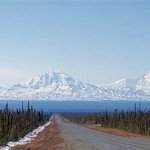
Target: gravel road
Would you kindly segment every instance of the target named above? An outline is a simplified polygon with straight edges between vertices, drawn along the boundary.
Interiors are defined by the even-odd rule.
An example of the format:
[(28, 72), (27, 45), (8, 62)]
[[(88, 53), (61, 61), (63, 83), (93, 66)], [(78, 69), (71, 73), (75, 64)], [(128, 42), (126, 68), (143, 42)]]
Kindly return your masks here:
[(56, 115), (55, 116), (56, 122), (58, 125), (60, 129), (62, 136), (66, 142), (72, 145), (72, 150), (150, 150), (150, 140), (137, 139), (122, 137), (96, 131), (80, 126), (79, 125), (67, 122), (64, 122), (61, 117), (62, 116)]

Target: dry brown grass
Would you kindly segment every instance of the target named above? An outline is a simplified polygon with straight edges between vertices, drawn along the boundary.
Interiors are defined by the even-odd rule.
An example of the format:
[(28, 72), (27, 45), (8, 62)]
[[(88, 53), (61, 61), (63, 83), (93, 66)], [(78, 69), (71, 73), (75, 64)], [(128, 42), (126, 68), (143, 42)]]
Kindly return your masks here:
[(98, 125), (85, 125), (85, 127), (95, 130), (101, 132), (112, 134), (114, 135), (126, 137), (135, 138), (150, 139), (150, 136), (144, 136), (132, 133), (131, 133), (127, 131), (117, 129), (113, 128), (105, 128)]

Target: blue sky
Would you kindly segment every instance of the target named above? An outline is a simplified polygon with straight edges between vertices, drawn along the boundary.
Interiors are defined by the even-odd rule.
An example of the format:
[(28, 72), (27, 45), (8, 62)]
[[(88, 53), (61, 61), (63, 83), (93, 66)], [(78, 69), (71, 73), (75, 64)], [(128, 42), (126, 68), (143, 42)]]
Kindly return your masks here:
[(25, 82), (28, 78), (50, 70), (60, 70), (69, 74), (80, 80), (95, 84), (106, 83), (112, 82), (118, 79), (125, 78), (136, 78), (144, 74), (145, 72), (150, 71), (150, 2), (140, 0), (127, 2), (125, 1), (96, 1), (86, 1), (82, 0), (74, 1), (69, 0), (63, 1), (28, 1), (21, 1), (17, 0), (12, 1), (6, 0), (8, 1), (0, 1), (0, 86), (9, 86), (17, 82)]

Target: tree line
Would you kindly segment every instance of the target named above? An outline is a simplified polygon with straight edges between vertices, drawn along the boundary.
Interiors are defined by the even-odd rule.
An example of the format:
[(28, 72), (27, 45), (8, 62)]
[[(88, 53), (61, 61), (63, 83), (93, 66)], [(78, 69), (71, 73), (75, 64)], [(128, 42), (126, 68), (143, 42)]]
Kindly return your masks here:
[(64, 114), (64, 116), (68, 118), (70, 120), (75, 122), (79, 124), (99, 124), (99, 126), (109, 128), (114, 128), (128, 131), (134, 133), (144, 135), (150, 135), (150, 110), (145, 111), (139, 110), (141, 109), (136, 109), (136, 107), (135, 106), (135, 110), (131, 111), (119, 111), (116, 109), (115, 111), (111, 112), (107, 112), (107, 109), (105, 112), (95, 113), (88, 113), (74, 114)]
[(7, 142), (12, 141), (16, 141), (22, 137), (23, 137), (28, 133), (32, 131), (34, 129), (41, 125), (42, 125), (49, 120), (50, 116), (50, 114), (46, 114), (42, 112), (44, 111), (36, 111), (32, 106), (31, 107), (29, 102), (28, 101), (28, 105), (27, 109), (24, 109), (23, 106), (23, 101), (22, 104), (22, 109), (10, 110), (8, 106), (8, 102), (5, 107), (5, 108), (0, 110), (0, 145), (2, 146), (7, 144)]

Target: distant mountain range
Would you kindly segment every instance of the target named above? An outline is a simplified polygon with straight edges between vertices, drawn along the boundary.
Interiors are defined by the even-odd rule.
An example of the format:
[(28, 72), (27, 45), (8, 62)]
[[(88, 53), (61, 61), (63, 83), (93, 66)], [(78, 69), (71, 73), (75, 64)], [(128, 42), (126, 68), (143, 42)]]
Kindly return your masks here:
[(74, 78), (69, 75), (66, 74), (66, 73), (54, 71), (54, 72), (45, 73), (38, 76), (32, 79), (25, 83), (21, 83), (13, 86), (9, 88), (0, 88), (0, 99), (3, 100), (150, 100), (150, 73), (145, 74), (144, 76), (135, 80), (123, 79), (122, 79), (110, 84), (101, 86), (102, 85), (93, 85), (83, 82), (75, 80)]

